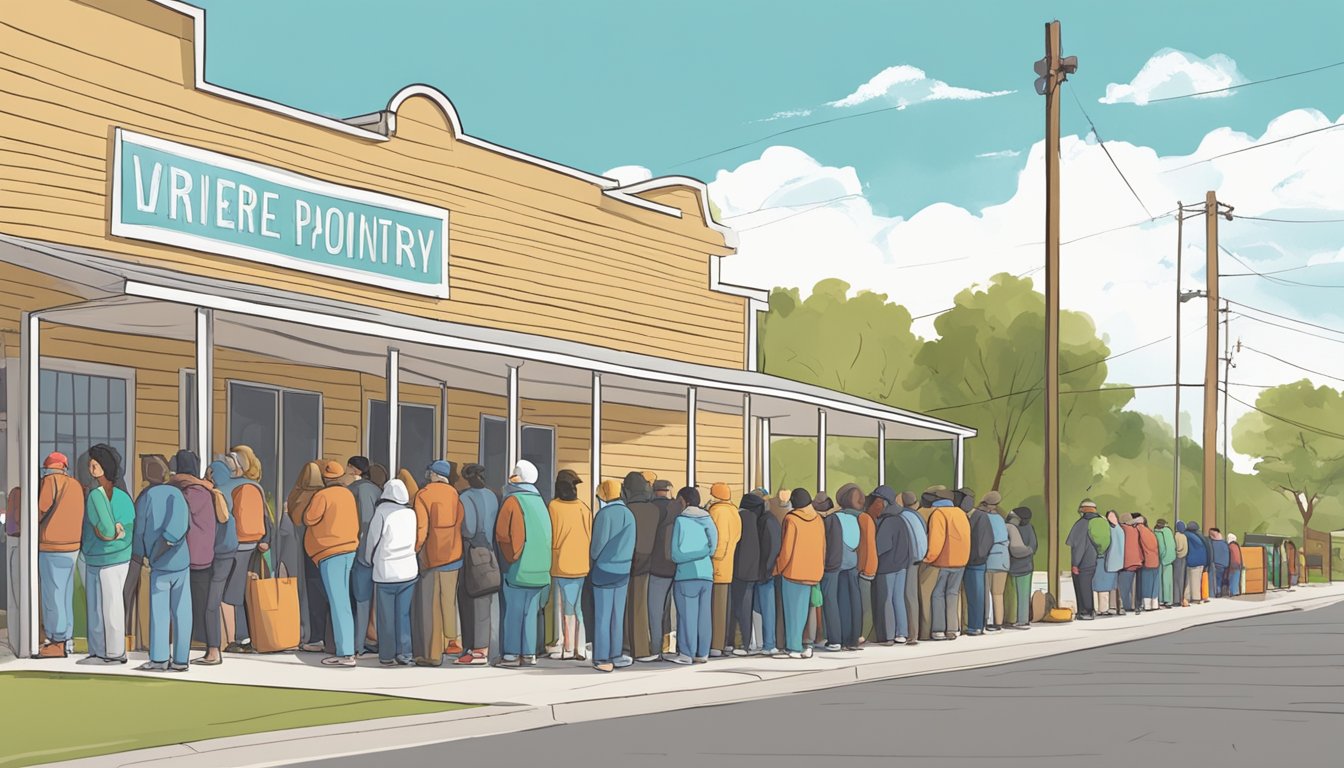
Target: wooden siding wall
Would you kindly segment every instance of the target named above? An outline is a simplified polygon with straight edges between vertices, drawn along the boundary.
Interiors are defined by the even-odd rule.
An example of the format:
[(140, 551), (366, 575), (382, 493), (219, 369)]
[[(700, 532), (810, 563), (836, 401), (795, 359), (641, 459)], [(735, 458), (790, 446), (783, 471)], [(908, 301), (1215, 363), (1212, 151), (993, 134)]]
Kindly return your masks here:
[[(686, 211), (679, 219), (606, 197), (592, 183), (457, 140), (443, 111), (427, 97), (411, 97), (397, 111), (397, 134), (386, 143), (358, 137), (194, 90), (192, 26), (176, 13), (144, 3), (51, 1), (0, 3), (0, 232), (98, 249), (186, 271), (377, 306), (392, 305), (411, 314), (531, 333), (737, 369), (746, 368), (745, 299), (708, 290), (709, 256), (730, 254), (721, 234), (707, 227), (694, 194), (681, 188), (648, 194)], [(441, 301), (204, 253), (109, 237), (108, 191), (113, 128), (117, 126), (348, 185), (420, 201), (450, 210), (450, 299)], [(670, 312), (668, 295), (675, 294), (685, 308)]]

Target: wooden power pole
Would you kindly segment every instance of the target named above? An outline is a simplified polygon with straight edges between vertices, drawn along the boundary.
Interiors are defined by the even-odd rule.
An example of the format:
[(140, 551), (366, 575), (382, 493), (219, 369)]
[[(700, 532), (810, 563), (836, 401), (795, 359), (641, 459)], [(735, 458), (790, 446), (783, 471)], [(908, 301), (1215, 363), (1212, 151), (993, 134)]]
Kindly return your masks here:
[(1048, 551), (1048, 587), (1050, 594), (1058, 598), (1060, 567), (1059, 529), (1060, 525), (1059, 472), (1059, 326), (1060, 292), (1059, 252), (1060, 248), (1060, 87), (1077, 68), (1076, 57), (1061, 58), (1061, 30), (1059, 20), (1045, 24), (1045, 57), (1036, 63), (1036, 91), (1046, 99), (1045, 166), (1046, 170), (1045, 295), (1045, 313), (1044, 490), (1043, 497), (1047, 527)]
[(1205, 531), (1216, 526), (1217, 480), (1216, 473), (1218, 413), (1218, 346), (1220, 323), (1218, 232), (1219, 207), (1215, 191), (1207, 191), (1206, 196), (1206, 236), (1207, 316), (1202, 447), (1203, 457), (1202, 526)]

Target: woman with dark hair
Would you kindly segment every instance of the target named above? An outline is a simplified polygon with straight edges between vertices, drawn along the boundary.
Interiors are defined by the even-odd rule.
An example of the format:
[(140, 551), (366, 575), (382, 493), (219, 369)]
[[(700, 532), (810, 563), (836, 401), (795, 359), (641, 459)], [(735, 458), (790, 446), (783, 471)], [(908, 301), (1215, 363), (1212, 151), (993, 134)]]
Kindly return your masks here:
[(88, 646), (90, 654), (81, 664), (126, 663), (124, 589), (131, 559), (135, 513), (131, 497), (121, 488), (122, 459), (115, 449), (105, 444), (97, 444), (88, 449), (88, 471), (94, 483), (86, 498), (86, 512), (81, 541), (88, 624)]
[[(492, 635), (499, 625), (499, 613), (498, 592), (473, 597), (465, 593), (466, 579), (459, 579), (459, 610), (465, 651), (456, 664), (486, 664), (491, 653), (498, 654), (498, 643)], [(459, 494), (464, 510), (462, 533), (465, 548), (482, 547), (495, 551), (497, 561), (498, 557), (494, 536), (499, 507), (498, 497), (486, 487), (486, 468), (480, 464), (469, 464), (461, 470), (461, 477), (470, 487)], [(464, 567), (469, 569), (474, 567), (470, 557), (465, 557)]]
[(561, 650), (551, 657), (563, 660), (586, 659), (581, 627), (583, 619), (580, 602), (583, 583), (590, 570), (590, 552), (593, 516), (589, 506), (578, 498), (578, 487), (582, 481), (574, 470), (564, 469), (559, 472), (555, 481), (556, 498), (551, 501), (548, 506), (553, 531), (551, 572), (558, 611), (561, 619)]

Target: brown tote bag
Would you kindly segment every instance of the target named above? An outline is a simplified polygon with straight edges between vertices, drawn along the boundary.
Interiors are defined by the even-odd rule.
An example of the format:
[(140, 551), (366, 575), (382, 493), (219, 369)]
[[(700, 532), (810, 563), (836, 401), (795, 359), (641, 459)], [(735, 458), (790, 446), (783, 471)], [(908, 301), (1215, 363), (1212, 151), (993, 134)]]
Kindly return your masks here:
[(256, 553), (253, 561), (261, 563), (256, 573), (250, 573), (246, 586), (245, 606), (252, 643), (256, 651), (264, 653), (280, 652), (297, 648), (300, 642), (300, 616), (298, 582), (297, 578), (288, 576), (287, 569), (282, 562), (279, 575), (272, 572), (261, 553)]

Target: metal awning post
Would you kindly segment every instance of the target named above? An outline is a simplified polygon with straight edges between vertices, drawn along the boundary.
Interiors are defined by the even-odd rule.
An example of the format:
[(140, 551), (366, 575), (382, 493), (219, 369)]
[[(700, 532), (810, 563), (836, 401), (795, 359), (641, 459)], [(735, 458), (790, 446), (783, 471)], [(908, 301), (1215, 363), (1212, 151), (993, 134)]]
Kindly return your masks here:
[[(400, 350), (395, 347), (387, 347), (387, 370), (386, 375), (388, 410), (388, 448), (389, 474), (394, 477), (400, 468), (399, 448), (400, 444), (400, 401), (399, 397), (400, 377)], [(412, 468), (413, 476), (419, 468)]]
[(20, 591), (19, 627), (10, 626), (11, 640), (17, 631), (18, 639), (16, 654), (19, 658), (35, 656), (39, 647), (38, 594), (38, 512), (39, 487), (37, 481), (40, 464), (39, 406), (40, 388), (40, 314), (26, 312), (21, 315), (20, 361), (24, 415), (20, 428), (22, 439), (21, 461), (22, 515), (21, 527), (20, 570), (23, 581)]
[(214, 375), (213, 354), (215, 343), (214, 310), (197, 306), (195, 310), (195, 395), (196, 442), (194, 448), (200, 460), (199, 465), (201, 477), (205, 475), (212, 455), (213, 435), (213, 385)]

